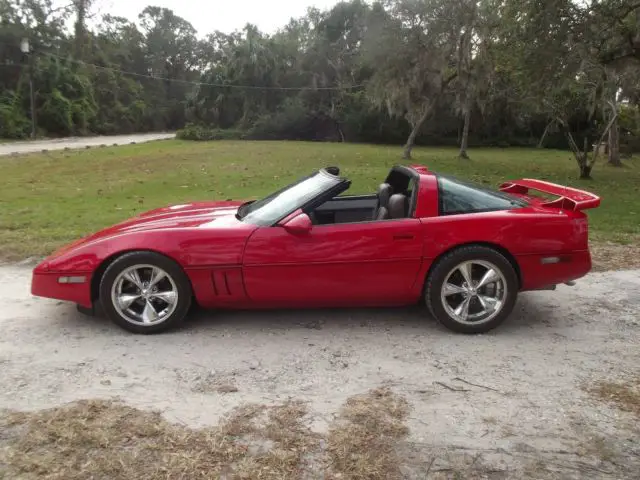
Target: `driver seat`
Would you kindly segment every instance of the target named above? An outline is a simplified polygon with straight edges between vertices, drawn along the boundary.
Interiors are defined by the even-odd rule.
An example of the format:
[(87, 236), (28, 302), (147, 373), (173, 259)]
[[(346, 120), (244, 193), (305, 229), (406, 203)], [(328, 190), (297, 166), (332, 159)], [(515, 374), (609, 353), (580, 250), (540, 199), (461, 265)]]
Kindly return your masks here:
[(393, 191), (391, 185), (387, 183), (383, 183), (379, 185), (377, 193), (377, 204), (374, 210), (373, 215), (373, 220), (383, 220), (389, 218), (389, 200)]

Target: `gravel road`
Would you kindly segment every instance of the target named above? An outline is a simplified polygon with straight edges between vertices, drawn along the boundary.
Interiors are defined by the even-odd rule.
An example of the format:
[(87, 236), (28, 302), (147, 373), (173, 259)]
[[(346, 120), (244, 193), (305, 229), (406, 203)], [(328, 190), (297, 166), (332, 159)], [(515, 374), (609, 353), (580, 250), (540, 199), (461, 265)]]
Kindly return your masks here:
[[(627, 472), (640, 471), (640, 443), (636, 418), (588, 395), (581, 386), (597, 381), (623, 379), (640, 370), (640, 270), (594, 273), (579, 281), (575, 287), (561, 286), (554, 292), (533, 292), (522, 295), (510, 320), (491, 334), (476, 336), (456, 335), (440, 327), (419, 309), (282, 311), (268, 312), (197, 312), (181, 330), (154, 336), (138, 336), (126, 333), (103, 318), (84, 317), (70, 304), (33, 298), (29, 292), (30, 270), (22, 266), (1, 266), (0, 275), (0, 408), (27, 410), (55, 406), (81, 398), (120, 398), (135, 407), (160, 409), (168, 419), (196, 426), (216, 423), (223, 413), (244, 402), (273, 403), (296, 397), (310, 402), (313, 429), (325, 431), (335, 412), (348, 397), (385, 384), (406, 397), (412, 408), (409, 425), (416, 479), (427, 452), (440, 451), (445, 455), (482, 453), (482, 461), (492, 465), (525, 465), (538, 459), (558, 465), (559, 478), (634, 478)], [(222, 381), (237, 386), (238, 392), (221, 394), (208, 387)], [(606, 447), (618, 463), (593, 463)], [(594, 470), (580, 471), (574, 465), (590, 457)]]
[(133, 142), (138, 143), (175, 138), (175, 133), (149, 133), (147, 134), (140, 134), (90, 137), (73, 137), (50, 140), (22, 141), (20, 142), (0, 143), (0, 156), (39, 152), (43, 150), (79, 149), (89, 147), (120, 145), (129, 144)]

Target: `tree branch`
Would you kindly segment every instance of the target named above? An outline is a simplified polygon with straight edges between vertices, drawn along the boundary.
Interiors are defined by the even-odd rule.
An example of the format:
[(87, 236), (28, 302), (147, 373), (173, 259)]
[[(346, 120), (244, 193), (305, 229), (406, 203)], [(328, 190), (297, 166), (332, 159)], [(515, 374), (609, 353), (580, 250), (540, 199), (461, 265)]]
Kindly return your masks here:
[(630, 14), (635, 11), (635, 10), (640, 9), (640, 2), (636, 2), (627, 6), (627, 8), (613, 17), (617, 20), (621, 20), (625, 18)]
[(565, 133), (569, 142), (570, 146), (576, 157), (579, 157), (580, 153), (580, 150), (575, 141), (572, 134), (569, 129), (565, 126)]
[(443, 81), (442, 85), (442, 89), (444, 89), (458, 76), (458, 72), (453, 72), (447, 79)]
[(597, 147), (593, 155), (591, 162), (587, 162), (590, 167), (595, 164), (598, 157), (600, 148), (599, 147), (603, 142), (606, 135), (608, 133), (615, 121), (618, 115), (614, 108), (614, 113), (602, 134), (597, 145)]
[(576, 143), (574, 138), (566, 122), (562, 118), (558, 117), (555, 120), (563, 126), (565, 133), (567, 139), (570, 147), (573, 152), (575, 157), (579, 164), (581, 164), (580, 154), (580, 150)]

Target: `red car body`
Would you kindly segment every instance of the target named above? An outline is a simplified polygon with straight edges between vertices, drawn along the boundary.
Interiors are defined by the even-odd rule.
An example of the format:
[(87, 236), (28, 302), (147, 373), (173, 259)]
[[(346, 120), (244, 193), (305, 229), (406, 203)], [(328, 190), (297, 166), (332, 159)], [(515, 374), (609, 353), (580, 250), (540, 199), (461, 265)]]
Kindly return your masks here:
[[(597, 207), (601, 199), (589, 193), (537, 180), (520, 180), (503, 184), (501, 189), (524, 201), (519, 207), (506, 210), (442, 215), (438, 175), (421, 166), (393, 168), (415, 179), (410, 217), (397, 219), (309, 226), (308, 218), (297, 209), (276, 225), (262, 226), (244, 222), (235, 216), (241, 201), (198, 202), (155, 209), (93, 234), (59, 250), (40, 263), (33, 271), (32, 290), (33, 295), (69, 301), (88, 308), (96, 301), (100, 277), (109, 263), (123, 253), (142, 250), (156, 252), (171, 258), (183, 268), (190, 281), (195, 299), (200, 306), (210, 308), (242, 308), (404, 305), (419, 302), (431, 266), (439, 258), (456, 247), (472, 244), (491, 246), (506, 256), (517, 270), (520, 291), (543, 289), (580, 278), (591, 270), (591, 261), (588, 245), (588, 221), (583, 209)], [(341, 202), (369, 202), (370, 196), (336, 196), (333, 200)], [(530, 195), (531, 189), (554, 195), (554, 201)]]

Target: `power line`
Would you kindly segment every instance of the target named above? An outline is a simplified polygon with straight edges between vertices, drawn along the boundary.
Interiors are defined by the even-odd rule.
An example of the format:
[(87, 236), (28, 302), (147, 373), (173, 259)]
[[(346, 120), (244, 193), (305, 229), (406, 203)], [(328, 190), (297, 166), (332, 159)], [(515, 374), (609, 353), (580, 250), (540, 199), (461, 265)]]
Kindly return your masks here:
[(68, 57), (65, 57), (48, 52), (40, 52), (36, 55), (43, 55), (65, 60), (69, 60), (73, 62), (116, 73), (124, 74), (143, 78), (180, 83), (196, 86), (206, 86), (226, 88), (231, 88), (261, 90), (294, 91), (304, 91), (308, 90), (315, 91), (319, 90), (326, 91), (330, 91), (351, 90), (357, 88), (364, 87), (364, 84), (352, 85), (344, 87), (283, 87), (269, 86), (241, 85), (201, 82), (196, 82), (178, 79), (173, 79), (166, 77), (162, 77), (126, 71), (110, 67), (106, 67), (86, 62)]
[[(358, 88), (365, 87), (365, 84), (359, 84), (340, 87), (285, 87), (267, 86), (245, 85), (239, 85), (219, 83), (199, 82), (163, 77), (127, 71), (111, 67), (102, 66), (76, 59), (59, 55), (49, 52), (40, 51), (31, 53), (36, 55), (53, 57), (59, 59), (93, 67), (99, 69), (142, 78), (172, 82), (197, 86), (207, 86), (216, 87), (261, 90), (290, 91), (335, 91), (350, 90)], [(1, 42), (0, 43), (9, 46), (7, 43)]]

